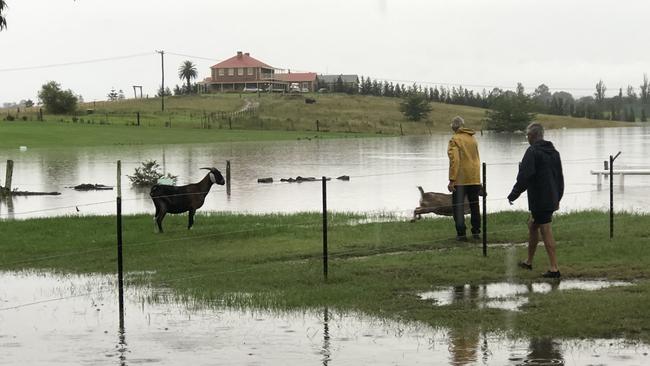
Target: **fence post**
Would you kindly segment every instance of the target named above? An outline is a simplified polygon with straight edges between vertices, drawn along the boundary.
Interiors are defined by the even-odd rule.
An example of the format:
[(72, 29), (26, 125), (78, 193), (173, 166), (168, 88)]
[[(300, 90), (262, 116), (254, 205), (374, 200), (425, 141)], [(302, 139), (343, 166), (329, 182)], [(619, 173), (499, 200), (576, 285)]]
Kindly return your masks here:
[(229, 124), (229, 128), (231, 131), (232, 127), (232, 117), (228, 117)]
[(12, 187), (12, 183), (13, 167), (14, 163), (13, 160), (7, 160), (6, 167), (6, 171), (5, 188), (10, 195), (11, 193)]
[(318, 133), (320, 131), (319, 126), (319, 120), (316, 120), (316, 129)]
[(325, 175), (322, 178), (322, 192), (323, 222), (323, 270), (324, 280), (327, 281), (328, 277), (328, 257), (327, 234), (327, 230), (328, 226), (327, 221), (327, 195), (326, 180), (327, 182)]
[(482, 164), (483, 191), (482, 204), (483, 208), (482, 227), (483, 233), (482, 237), (483, 241), (483, 257), (487, 256), (487, 211), (486, 207), (487, 197), (486, 169), (486, 164), (484, 161)]
[(400, 122), (400, 135), (403, 136), (404, 135), (402, 127), (402, 125)]
[(117, 197), (116, 201), (117, 205), (117, 250), (118, 272), (119, 316), (120, 328), (124, 328), (124, 300), (123, 277), (123, 268), (122, 245), (122, 228), (121, 205), (121, 161), (117, 160)]
[(610, 213), (609, 211), (610, 217), (610, 239), (612, 239), (614, 234), (614, 209), (613, 204), (614, 206), (613, 199), (614, 201), (613, 194), (613, 170), (614, 160), (621, 154), (620, 150), (616, 156), (614, 156), (610, 155), (609, 164), (609, 168), (610, 172), (609, 176), (610, 180)]
[(227, 195), (230, 196), (231, 194), (231, 165), (229, 160), (227, 160), (226, 165), (226, 185)]
[(136, 112), (137, 114), (137, 126), (140, 126), (140, 112)]

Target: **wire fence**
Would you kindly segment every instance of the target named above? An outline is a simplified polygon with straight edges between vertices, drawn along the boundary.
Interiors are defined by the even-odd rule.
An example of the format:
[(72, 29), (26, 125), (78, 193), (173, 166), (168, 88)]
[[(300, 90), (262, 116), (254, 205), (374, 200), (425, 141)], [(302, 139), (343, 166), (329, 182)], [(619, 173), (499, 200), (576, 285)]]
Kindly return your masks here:
[[(295, 253), (279, 253), (266, 259), (266, 263), (253, 263), (243, 268), (216, 271), (212, 269), (164, 280), (168, 283), (238, 272), (255, 272), (262, 265), (275, 262), (290, 263), (321, 260), (325, 257), (332, 260), (341, 260), (370, 257), (378, 255), (413, 252), (425, 250), (445, 250), (457, 247), (455, 235), (410, 242), (403, 242), (398, 240), (388, 243), (382, 241), (354, 243), (339, 239), (330, 254), (325, 238), (324, 253), (314, 249), (304, 249)], [(210, 228), (201, 229), (207, 232), (191, 236), (192, 241), (188, 242), (188, 237), (166, 238), (144, 241), (128, 241), (125, 247), (129, 249), (129, 255), (138, 255), (139, 251), (146, 251), (166, 245), (181, 244), (197, 247), (213, 244), (214, 240), (221, 238), (230, 238), (243, 235), (250, 235), (264, 237), (280, 230), (321, 229), (335, 233), (338, 227), (351, 225), (350, 219), (342, 221), (335, 215), (326, 211), (323, 215), (323, 221), (313, 218), (296, 222), (277, 224), (224, 232), (212, 232)], [(44, 261), (69, 258), (79, 262), (96, 260), (96, 255), (100, 254), (110, 261), (114, 261), (115, 246), (106, 244), (112, 238), (104, 238), (105, 241), (82, 250), (65, 250), (41, 256), (27, 258), (0, 263), (3, 268), (24, 267)], [(104, 200), (12, 213), (0, 213), (0, 217), (12, 215), (24, 215), (85, 207), (116, 204), (115, 200)], [(351, 175), (349, 179), (374, 180), (378, 177), (448, 171), (446, 167), (437, 167), (429, 169), (405, 170), (379, 173)], [(115, 291), (111, 289), (51, 299), (47, 299), (0, 308), (0, 312), (64, 299)], [(412, 214), (414, 210), (367, 211), (363, 217), (391, 217), (391, 222), (396, 217), (401, 217)], [(205, 196), (209, 191), (168, 193), (160, 197), (167, 199), (181, 199), (194, 196)], [(502, 229), (489, 227), (483, 230), (488, 237), (521, 232), (523, 228)], [(597, 222), (608, 222), (608, 217), (604, 216), (577, 222), (553, 224), (557, 229), (567, 225), (590, 225)], [(284, 182), (274, 182), (261, 185), (255, 182), (238, 184), (238, 187), (245, 190), (252, 187), (275, 187), (288, 184)], [(566, 192), (564, 197), (600, 192), (600, 188)], [(564, 165), (601, 161), (597, 158), (565, 160)], [(483, 199), (484, 203), (503, 202), (508, 197), (492, 197)], [(151, 197), (134, 197), (122, 201), (150, 201)], [(485, 166), (517, 165), (512, 162), (495, 162)], [(450, 201), (436, 208), (454, 208), (455, 204)], [(576, 182), (573, 186), (595, 186), (596, 184)], [(324, 189), (327, 183), (324, 176), (322, 182)], [(139, 162), (127, 162), (127, 164), (139, 164)], [(369, 222), (381, 222), (371, 218)], [(460, 203), (456, 205), (465, 205), (468, 203)]]

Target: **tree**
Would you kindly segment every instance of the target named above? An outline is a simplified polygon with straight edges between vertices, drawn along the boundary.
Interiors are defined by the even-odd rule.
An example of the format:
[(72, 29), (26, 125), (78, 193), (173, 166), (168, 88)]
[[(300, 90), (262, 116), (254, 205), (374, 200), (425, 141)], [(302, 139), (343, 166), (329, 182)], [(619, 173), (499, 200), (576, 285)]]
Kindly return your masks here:
[(408, 120), (414, 121), (418, 121), (426, 117), (432, 109), (428, 101), (425, 96), (421, 93), (410, 93), (400, 104), (399, 109), (404, 115)]
[(124, 100), (125, 98), (125, 94), (124, 94), (123, 90), (120, 89), (118, 93), (118, 100)]
[(6, 23), (6, 19), (3, 15), (3, 13), (7, 8), (6, 2), (4, 0), (0, 0), (0, 31), (6, 28), (7, 27)]
[(650, 94), (648, 79), (647, 74), (644, 74), (644, 78), (643, 83), (640, 87), (641, 91), (641, 95), (640, 96), (642, 104), (647, 104), (649, 100), (649, 92)]
[(160, 86), (156, 95), (157, 97), (168, 96), (172, 96), (172, 93), (169, 87), (167, 87), (163, 90), (162, 86)]
[(187, 84), (187, 89), (188, 95), (191, 90), (191, 79), (196, 79), (198, 74), (195, 64), (188, 60), (185, 60), (179, 68), (178, 73), (179, 78), (186, 80)]
[(642, 108), (641, 111), (641, 117), (640, 121), (643, 122), (647, 122), (647, 118), (645, 110), (645, 108)]
[(510, 131), (525, 130), (528, 124), (535, 119), (536, 113), (531, 112), (533, 105), (532, 101), (529, 96), (522, 93), (518, 94), (513, 94), (504, 93), (495, 98), (492, 103), (489, 110), (485, 112), (485, 120), (488, 129), (499, 131)]
[(551, 103), (553, 97), (552, 96), (549, 90), (549, 87), (544, 84), (540, 84), (533, 93), (532, 97), (533, 101), (537, 104), (539, 110), (544, 111), (548, 108)]
[(606, 86), (605, 85), (602, 80), (598, 80), (600, 81), (596, 84), (596, 93), (594, 94), (596, 101), (596, 103), (602, 103), (605, 99)]
[(34, 106), (34, 102), (30, 99), (27, 99), (24, 104), (26, 108), (27, 107), (32, 107)]
[(628, 85), (626, 93), (627, 94), (627, 98), (629, 103), (634, 103), (638, 97), (635, 91), (633, 86), (629, 85)]
[(61, 90), (60, 86), (61, 85), (54, 81), (50, 81), (42, 86), (42, 88), (38, 93), (38, 97), (49, 113), (68, 113), (76, 110), (78, 99), (70, 89), (66, 90)]
[(107, 95), (108, 100), (111, 101), (116, 101), (118, 98), (118, 94), (114, 88), (112, 88), (110, 92)]

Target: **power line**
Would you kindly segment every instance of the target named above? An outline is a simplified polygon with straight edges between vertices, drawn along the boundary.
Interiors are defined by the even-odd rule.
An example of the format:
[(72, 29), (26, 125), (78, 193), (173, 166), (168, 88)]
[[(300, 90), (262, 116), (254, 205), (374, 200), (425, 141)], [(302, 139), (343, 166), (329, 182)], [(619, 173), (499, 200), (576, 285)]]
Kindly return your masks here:
[(106, 58), (94, 59), (81, 61), (77, 61), (64, 63), (43, 65), (37, 66), (32, 66), (12, 68), (0, 69), (0, 72), (25, 71), (30, 70), (60, 67), (78, 65), (83, 64), (87, 64), (125, 59), (151, 55), (154, 53), (148, 51), (147, 53), (143, 53), (121, 56), (110, 57)]

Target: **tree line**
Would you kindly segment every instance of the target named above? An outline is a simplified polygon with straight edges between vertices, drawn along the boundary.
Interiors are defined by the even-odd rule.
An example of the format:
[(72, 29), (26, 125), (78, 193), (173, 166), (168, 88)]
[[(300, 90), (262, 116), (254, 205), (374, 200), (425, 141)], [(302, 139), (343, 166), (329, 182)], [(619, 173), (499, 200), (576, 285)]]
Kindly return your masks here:
[(428, 102), (462, 105), (490, 109), (496, 103), (503, 103), (503, 99), (516, 97), (525, 104), (529, 112), (588, 118), (592, 119), (626, 121), (632, 122), (636, 121), (647, 122), (648, 104), (650, 104), (650, 89), (647, 74), (644, 74), (642, 82), (638, 89), (629, 84), (625, 89), (620, 88), (617, 95), (607, 98), (605, 94), (607, 88), (603, 81), (599, 80), (596, 84), (593, 96), (586, 96), (576, 99), (571, 93), (564, 91), (558, 91), (551, 93), (550, 88), (544, 84), (539, 85), (532, 93), (525, 93), (521, 84), (513, 91), (494, 88), (489, 91), (484, 88), (480, 93), (460, 85), (448, 87), (443, 86), (423, 87), (417, 83), (407, 86), (403, 84), (377, 80), (362, 76), (358, 89), (349, 91), (354, 94), (404, 98), (414, 94), (421, 94)]

